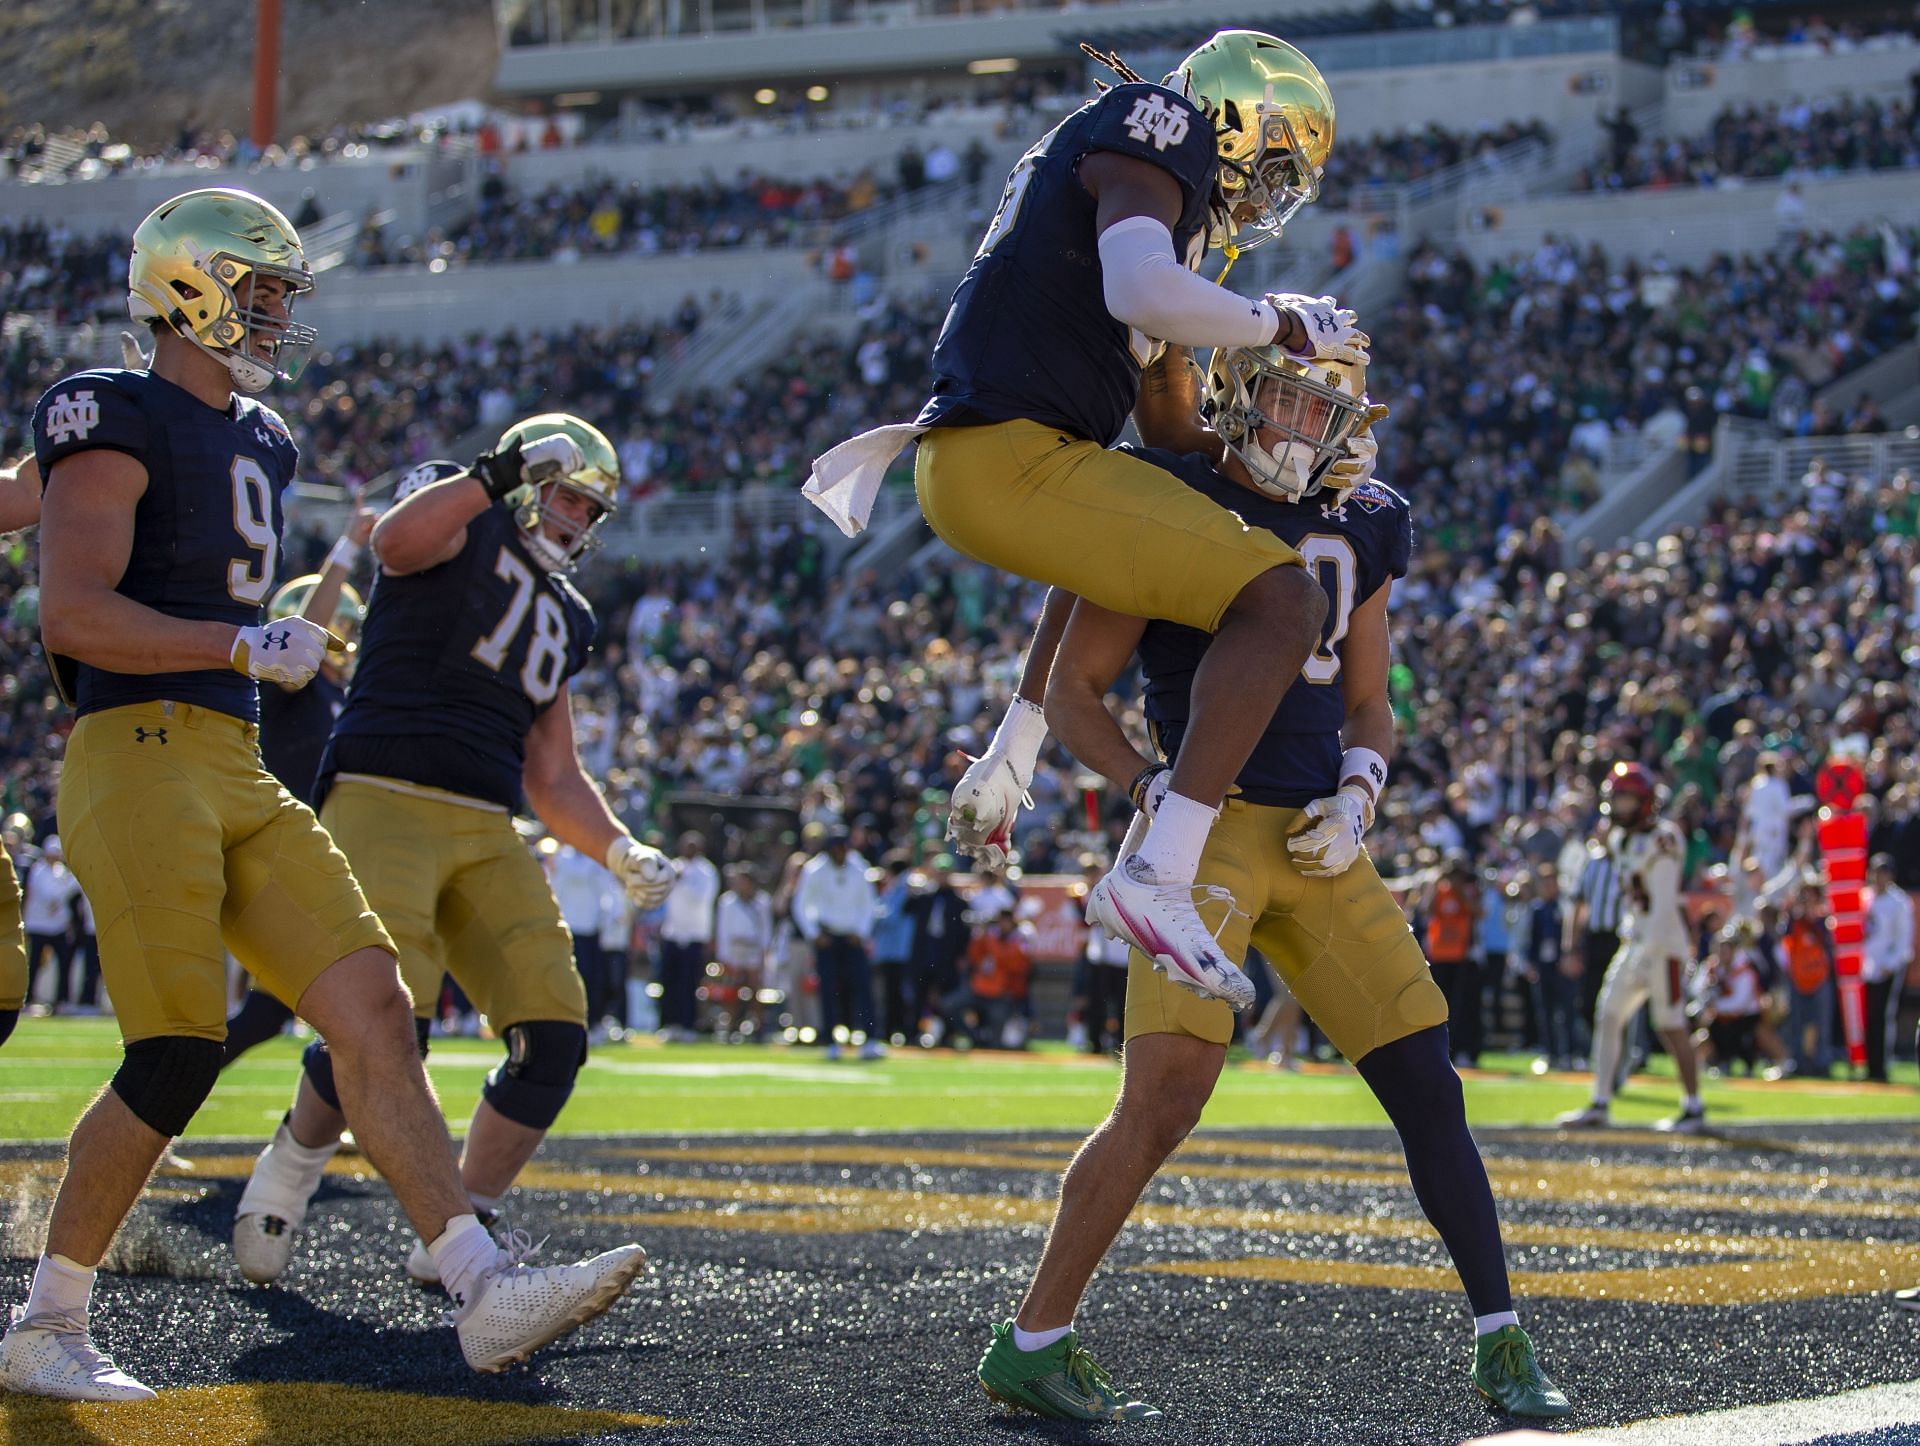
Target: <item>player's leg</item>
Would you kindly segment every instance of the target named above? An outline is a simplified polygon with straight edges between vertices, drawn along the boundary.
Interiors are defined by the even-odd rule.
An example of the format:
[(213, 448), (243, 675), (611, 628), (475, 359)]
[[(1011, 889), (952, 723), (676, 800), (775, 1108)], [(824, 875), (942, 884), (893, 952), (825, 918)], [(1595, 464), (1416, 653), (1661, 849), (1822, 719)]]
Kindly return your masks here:
[(1482, 1158), (1468, 1126), (1461, 1083), (1450, 1058), (1447, 1003), (1400, 908), (1365, 855), (1339, 876), (1315, 879), (1298, 874), (1284, 841), (1301, 816), (1295, 810), (1252, 809), (1266, 821), (1261, 836), (1270, 849), (1271, 905), (1254, 929), (1253, 944), (1265, 954), (1307, 1013), (1368, 1083), (1399, 1134), (1416, 1200), (1449, 1251), (1475, 1317), (1475, 1385), (1512, 1414), (1549, 1417), (1567, 1414), (1567, 1401), (1541, 1374), (1515, 1312), (1496, 1207)]
[(644, 1251), (631, 1244), (578, 1263), (534, 1269), (521, 1263), (519, 1252), (502, 1251), (472, 1211), (455, 1166), (443, 1118), (425, 1073), (415, 1033), (412, 999), (398, 972), (394, 951), (342, 856), (308, 809), (262, 772), (251, 790), (262, 811), (258, 828), (228, 854), (227, 936), (235, 952), (274, 993), (296, 998), (298, 1012), (327, 1037), (339, 1101), (366, 1155), (383, 1174), (429, 1251), (456, 1310), (452, 1317), (468, 1364), (483, 1372), (501, 1371), (606, 1310), (645, 1265)]
[(223, 1070), (242, 1054), (278, 1035), (294, 1017), (294, 1011), (267, 991), (256, 987), (250, 989), (236, 1012), (228, 1018), (222, 1065)]
[(1561, 1116), (1560, 1123), (1571, 1127), (1602, 1126), (1608, 1123), (1610, 1104), (1628, 1032), (1640, 1008), (1652, 991), (1645, 960), (1627, 947), (1622, 947), (1610, 962), (1596, 1002), (1592, 1047), (1593, 1079), (1591, 1104), (1584, 1109)]
[(1270, 720), (1282, 694), (1320, 643), (1327, 597), (1296, 551), (1263, 529), (1254, 529), (1162, 468), (1028, 421), (936, 430), (921, 440), (915, 478), (924, 512), (937, 533), (959, 550), (1020, 575), (1058, 586), (1114, 613), (1180, 622), (1214, 634), (1192, 684), (1190, 717), (1167, 796), (1137, 853), (1119, 861), (1094, 892), (1102, 921), (1189, 986), (1243, 1008), (1252, 1001), (1252, 984), (1221, 957), (1194, 919), (1189, 889), (1222, 800)]
[(217, 1078), (225, 1009), (225, 964), (219, 925), (223, 880), (216, 779), (221, 750), (184, 719), (172, 728), (167, 759), (140, 752), (132, 714), (145, 723), (159, 704), (94, 713), (80, 720), (70, 737), (59, 789), (59, 820), (70, 863), (95, 907), (108, 990), (125, 1043), (122, 1065), (76, 1126), (28, 1301), (0, 1346), (0, 1386), (72, 1399), (135, 1400), (153, 1395), (91, 1346), (87, 1331), (94, 1272), (171, 1138), (183, 1131)]
[(1686, 962), (1678, 957), (1656, 957), (1647, 963), (1646, 972), (1651, 975), (1648, 1002), (1652, 1025), (1675, 1063), (1681, 1089), (1681, 1108), (1679, 1114), (1661, 1122), (1659, 1128), (1692, 1134), (1706, 1129), (1706, 1117), (1699, 1089), (1699, 1064), (1685, 1013)]
[[(359, 1038), (334, 1039), (309, 1009), (330, 1013), (350, 1007), (355, 989), (367, 989), (376, 1008), (383, 1002), (382, 975), (372, 979), (347, 974), (310, 1000), (301, 997), (320, 974), (283, 986), (318, 1032), (304, 1051), (292, 1106), (253, 1168), (237, 1206), (232, 1243), (237, 1265), (247, 1279), (266, 1284), (285, 1272), (314, 1195), (347, 1126), (347, 1113), (335, 1070), (337, 1049), (354, 1050)], [(332, 854), (346, 855), (343, 870), (357, 856), (366, 885), (360, 892), (399, 952), (399, 975), (413, 1001), (410, 1034), (416, 1059), (424, 1056), (427, 1022), (417, 1014), (437, 992), (440, 965), (433, 930), (434, 901), (449, 858), (444, 834), (416, 812), (394, 807), (400, 797), (368, 784), (339, 782), (326, 801), (325, 824)], [(331, 933), (314, 943), (318, 955), (332, 951)], [(443, 1154), (452, 1155), (442, 1119), (437, 1127)], [(279, 954), (271, 935), (258, 946), (271, 957)], [(266, 875), (276, 864), (268, 859), (257, 872)], [(336, 1001), (334, 990), (345, 989), (348, 998)], [(319, 961), (324, 969), (339, 955)]]
[(13, 1031), (27, 999), (29, 976), (25, 937), (22, 922), (22, 902), (18, 879), (10, 859), (0, 849), (0, 1045), (4, 1044)]
[[(454, 977), (505, 1043), (507, 1057), (488, 1075), (466, 1135), (460, 1166), (463, 1185), (476, 1211), (493, 1213), (564, 1108), (588, 1051), (585, 985), (575, 963), (573, 944), (543, 873), (504, 815), (477, 815), (460, 833), (460, 864), (447, 878), (436, 923)], [(430, 1279), (428, 1264), (416, 1250), (408, 1269), (417, 1279)]]
[[(1089, 1374), (1071, 1324), (1083, 1294), (1145, 1186), (1197, 1123), (1222, 1069), (1234, 1022), (1229, 1006), (1180, 989), (1135, 953), (1127, 971), (1121, 1092), (1110, 1114), (1077, 1153), (1063, 1178), (1058, 1206), (1033, 1281), (1014, 1319), (997, 1326), (978, 1372), (986, 1390), (998, 1400), (1047, 1415), (1092, 1419), (1140, 1419), (1157, 1411)], [(1244, 909), (1216, 900), (1207, 908), (1208, 919), (1220, 925), (1220, 945), (1235, 961), (1245, 958), (1251, 918), (1265, 894), (1258, 850), (1245, 832), (1252, 816), (1239, 804), (1230, 804), (1202, 860), (1201, 879), (1227, 891)]]

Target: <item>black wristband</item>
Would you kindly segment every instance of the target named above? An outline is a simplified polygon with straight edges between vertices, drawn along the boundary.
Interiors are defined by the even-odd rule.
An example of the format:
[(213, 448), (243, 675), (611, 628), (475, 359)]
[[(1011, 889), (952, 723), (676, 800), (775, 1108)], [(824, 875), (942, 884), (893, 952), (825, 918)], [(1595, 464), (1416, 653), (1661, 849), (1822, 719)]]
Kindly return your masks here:
[(1170, 771), (1167, 763), (1155, 762), (1142, 769), (1135, 777), (1129, 787), (1129, 796), (1136, 809), (1144, 812), (1147, 790), (1154, 777), (1161, 773)]

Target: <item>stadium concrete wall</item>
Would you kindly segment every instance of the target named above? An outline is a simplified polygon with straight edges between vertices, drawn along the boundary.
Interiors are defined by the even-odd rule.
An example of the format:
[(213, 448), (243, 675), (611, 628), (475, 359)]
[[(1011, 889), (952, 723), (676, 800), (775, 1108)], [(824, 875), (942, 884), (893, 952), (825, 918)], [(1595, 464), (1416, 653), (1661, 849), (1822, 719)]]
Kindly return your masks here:
[[(1613, 256), (1647, 258), (1660, 254), (1676, 264), (1695, 265), (1720, 252), (1768, 251), (1786, 228), (1775, 210), (1786, 182), (1772, 181), (1706, 189), (1660, 190), (1578, 195), (1463, 208), (1460, 245), (1479, 264), (1534, 251), (1548, 235), (1572, 239), (1582, 246), (1597, 243)], [(1806, 214), (1792, 230), (1844, 232), (1884, 220), (1905, 224), (1920, 222), (1920, 176), (1908, 171), (1812, 178), (1800, 182)]]
[(1738, 61), (1678, 62), (1666, 71), (1664, 125), (1667, 134), (1689, 136), (1705, 133), (1717, 113), (1728, 105), (1764, 105), (1796, 99), (1845, 95), (1891, 97), (1908, 92), (1910, 75), (1920, 68), (1920, 44), (1904, 37), (1901, 42), (1835, 55), (1785, 53)]

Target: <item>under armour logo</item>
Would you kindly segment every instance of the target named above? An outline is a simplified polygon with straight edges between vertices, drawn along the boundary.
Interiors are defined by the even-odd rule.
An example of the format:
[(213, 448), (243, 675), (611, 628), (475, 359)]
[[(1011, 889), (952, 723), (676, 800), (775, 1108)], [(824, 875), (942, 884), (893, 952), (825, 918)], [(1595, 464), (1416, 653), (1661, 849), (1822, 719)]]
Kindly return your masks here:
[(1347, 521), (1347, 515), (1345, 511), (1343, 498), (1342, 503), (1321, 503), (1321, 510), (1322, 519), (1327, 520)]
[(1316, 330), (1325, 333), (1330, 333), (1336, 330), (1334, 320), (1329, 314), (1322, 312), (1315, 315), (1314, 321)]
[(137, 743), (143, 743), (150, 738), (157, 739), (162, 746), (167, 744), (167, 729), (163, 727), (153, 729), (137, 726), (134, 731)]
[(1188, 135), (1189, 121), (1187, 111), (1167, 106), (1158, 93), (1152, 93), (1136, 101), (1124, 124), (1125, 130), (1138, 142), (1152, 141), (1158, 152), (1180, 144)]
[(49, 438), (54, 444), (64, 444), (71, 440), (84, 440), (99, 420), (99, 410), (92, 389), (75, 392), (71, 396), (63, 393), (53, 399), (46, 411), (45, 424)]
[(277, 630), (269, 629), (264, 632), (262, 645), (264, 650), (288, 650), (291, 630)]

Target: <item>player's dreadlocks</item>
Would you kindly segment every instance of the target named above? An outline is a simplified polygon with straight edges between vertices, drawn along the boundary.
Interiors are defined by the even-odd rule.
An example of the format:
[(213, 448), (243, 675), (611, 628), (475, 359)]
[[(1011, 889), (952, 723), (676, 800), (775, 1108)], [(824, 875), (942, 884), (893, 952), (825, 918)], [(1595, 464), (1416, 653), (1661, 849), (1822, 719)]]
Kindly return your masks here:
[[(1145, 79), (1113, 51), (1103, 52), (1087, 42), (1080, 42), (1079, 49), (1085, 54), (1114, 72), (1124, 83), (1142, 83)], [(1096, 79), (1094, 83), (1099, 91), (1104, 92), (1110, 88), (1106, 82)]]

